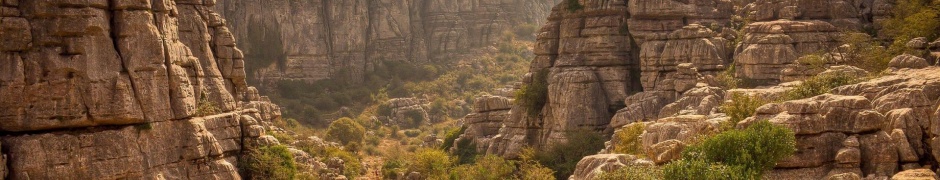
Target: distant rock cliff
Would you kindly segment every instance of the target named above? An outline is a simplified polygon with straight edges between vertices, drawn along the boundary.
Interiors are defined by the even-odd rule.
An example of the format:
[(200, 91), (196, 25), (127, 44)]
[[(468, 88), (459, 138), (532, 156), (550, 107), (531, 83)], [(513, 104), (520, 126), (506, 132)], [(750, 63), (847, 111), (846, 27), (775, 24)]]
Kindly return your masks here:
[(235, 37), (226, 27), (226, 21), (211, 10), (213, 0), (91, 0), (75, 1), (53, 0), (2, 0), (0, 4), (0, 132), (4, 159), (0, 157), (0, 179), (178, 179), (238, 179), (236, 164), (243, 151), (253, 146), (255, 139), (264, 134), (260, 123), (279, 118), (280, 113), (277, 106), (264, 101), (254, 88), (246, 85), (244, 55), (236, 46)]
[(540, 25), (548, 15), (549, 9), (561, 0), (506, 0), (500, 1), (480, 0), (263, 0), (219, 0), (216, 9), (230, 24), (236, 37), (241, 40), (238, 47), (243, 50), (248, 58), (259, 60), (248, 65), (251, 76), (267, 84), (282, 79), (312, 81), (340, 76), (346, 76), (361, 79), (374, 65), (385, 61), (422, 63), (451, 61), (461, 56), (470, 55), (471, 49), (489, 46), (496, 42), (504, 31), (523, 24)]

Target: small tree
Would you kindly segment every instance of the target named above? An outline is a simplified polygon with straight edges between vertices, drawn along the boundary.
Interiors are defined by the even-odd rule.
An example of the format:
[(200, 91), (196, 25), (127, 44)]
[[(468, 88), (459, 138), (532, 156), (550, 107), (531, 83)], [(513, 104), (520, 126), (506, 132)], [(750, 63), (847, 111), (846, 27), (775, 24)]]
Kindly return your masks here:
[(363, 141), (365, 134), (365, 128), (353, 120), (349, 118), (344, 117), (337, 120), (330, 124), (327, 131), (327, 139), (330, 140), (339, 142), (345, 145), (352, 143), (360, 143)]
[[(750, 179), (762, 176), (763, 171), (773, 168), (778, 161), (793, 154), (796, 149), (795, 135), (792, 131), (782, 126), (774, 125), (767, 121), (759, 121), (743, 130), (734, 130), (723, 132), (700, 143), (686, 148), (682, 156), (682, 160), (670, 164), (663, 170), (669, 180), (670, 175), (675, 175), (681, 179), (686, 179), (680, 177), (718, 177), (718, 179)], [(730, 178), (723, 176), (729, 174), (734, 176)]]
[(565, 179), (572, 174), (577, 164), (583, 157), (597, 153), (600, 150), (604, 148), (604, 140), (602, 136), (594, 131), (586, 130), (578, 130), (565, 133), (566, 142), (556, 144), (543, 151), (538, 151), (535, 156), (539, 163), (545, 165), (555, 171), (555, 177), (558, 179)]
[(740, 93), (731, 93), (731, 102), (726, 102), (721, 106), (721, 110), (730, 118), (728, 122), (729, 127), (733, 127), (735, 125), (739, 122), (749, 117), (754, 115), (756, 113), (756, 109), (768, 102), (759, 98)]
[(612, 142), (614, 147), (614, 152), (617, 153), (634, 155), (641, 156), (645, 154), (642, 148), (642, 143), (640, 137), (645, 130), (646, 125), (642, 123), (634, 123), (624, 127), (613, 135), (620, 141), (616, 142)]
[(548, 70), (540, 70), (532, 76), (532, 81), (528, 84), (523, 86), (520, 90), (516, 92), (516, 102), (525, 108), (528, 113), (530, 117), (537, 117), (547, 102), (548, 96)]
[(286, 146), (280, 145), (273, 146), (263, 146), (249, 152), (249, 153), (243, 161), (243, 166), (251, 179), (276, 180), (287, 180), (294, 179), (297, 169), (291, 153)]

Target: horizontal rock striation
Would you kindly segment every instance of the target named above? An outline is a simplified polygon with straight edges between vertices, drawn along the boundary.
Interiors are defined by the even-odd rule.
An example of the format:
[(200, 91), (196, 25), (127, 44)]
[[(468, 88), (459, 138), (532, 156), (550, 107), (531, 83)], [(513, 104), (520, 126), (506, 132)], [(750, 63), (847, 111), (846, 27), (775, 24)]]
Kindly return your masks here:
[(215, 0), (100, 0), (78, 1), (46, 0), (5, 0), (0, 3), (0, 137), (3, 147), (0, 170), (0, 179), (60, 179), (65, 177), (76, 179), (240, 179), (236, 165), (242, 152), (258, 145), (255, 140), (264, 134), (262, 125), (280, 117), (279, 107), (268, 102), (246, 83), (244, 54), (236, 47), (235, 36), (226, 28), (227, 22), (211, 10)]
[(216, 8), (224, 18), (232, 22), (233, 33), (242, 41), (238, 47), (245, 50), (246, 56), (260, 61), (249, 65), (253, 78), (269, 84), (281, 79), (311, 81), (343, 76), (361, 80), (374, 65), (386, 62), (411, 62), (418, 63), (451, 61), (462, 56), (473, 55), (472, 49), (490, 46), (500, 38), (503, 32), (524, 24), (542, 24), (548, 15), (548, 10), (560, 0), (525, 0), (491, 1), (481, 0), (347, 0), (341, 1), (319, 0), (219, 0)]

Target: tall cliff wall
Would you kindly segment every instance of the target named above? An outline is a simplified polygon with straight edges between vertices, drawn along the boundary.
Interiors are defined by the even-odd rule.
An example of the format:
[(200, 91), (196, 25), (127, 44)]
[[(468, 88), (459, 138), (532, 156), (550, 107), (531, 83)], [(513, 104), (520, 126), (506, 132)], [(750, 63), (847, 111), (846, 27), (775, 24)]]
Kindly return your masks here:
[(470, 49), (489, 46), (497, 40), (503, 31), (519, 25), (544, 23), (550, 8), (561, 0), (508, 0), (500, 1), (478, 0), (275, 0), (219, 0), (216, 9), (224, 18), (229, 20), (235, 36), (242, 41), (239, 46), (248, 58), (260, 60), (247, 65), (252, 77), (268, 83), (283, 79), (312, 81), (334, 77), (340, 75), (360, 79), (374, 65), (385, 61), (422, 63), (427, 62), (443, 62), (467, 55), (472, 55)]
[(243, 54), (236, 46), (234, 36), (226, 27), (226, 21), (211, 10), (214, 0), (2, 0), (0, 4), (0, 132), (6, 167), (0, 166), (0, 179), (59, 179), (65, 177), (76, 179), (238, 179), (239, 175), (234, 165), (244, 149), (263, 132), (258, 123), (278, 118), (277, 106), (263, 101), (255, 89), (246, 85)]

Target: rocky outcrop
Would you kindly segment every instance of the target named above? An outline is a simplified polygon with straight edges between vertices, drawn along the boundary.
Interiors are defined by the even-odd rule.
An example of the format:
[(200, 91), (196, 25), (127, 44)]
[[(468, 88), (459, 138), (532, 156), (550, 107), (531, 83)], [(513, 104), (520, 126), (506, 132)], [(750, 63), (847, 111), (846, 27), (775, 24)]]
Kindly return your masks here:
[(861, 30), (865, 28), (872, 28), (873, 24), (874, 18), (881, 18), (887, 15), (891, 7), (883, 7), (886, 5), (891, 5), (887, 2), (879, 1), (838, 0), (805, 0), (801, 1), (785, 0), (757, 0), (743, 7), (742, 13), (751, 21), (770, 21), (782, 19), (793, 20), (820, 20), (825, 21), (845, 30)]
[(376, 65), (387, 61), (395, 63), (406, 62), (424, 63), (429, 62), (446, 62), (474, 52), (470, 49), (490, 46), (499, 39), (504, 31), (523, 24), (542, 24), (549, 11), (560, 0), (520, 0), (498, 1), (464, 0), (453, 1), (435, 0), (348, 0), (340, 1), (318, 0), (247, 0), (219, 0), (216, 7), (222, 17), (232, 22), (233, 32), (240, 41), (239, 48), (245, 50), (246, 57), (260, 61), (248, 65), (254, 78), (269, 84), (281, 79), (312, 81), (340, 76), (347, 76), (359, 80)]
[(486, 145), (490, 144), (492, 138), (498, 134), (504, 120), (508, 119), (512, 103), (511, 99), (505, 97), (486, 95), (477, 97), (473, 105), (473, 112), (463, 118), (464, 126), (467, 128), (462, 136), (454, 142), (458, 142), (462, 139), (467, 138), (472, 138), (474, 144), (478, 146), (477, 152), (486, 152)]
[(701, 115), (688, 115), (684, 116), (679, 116), (660, 119), (647, 125), (646, 129), (641, 136), (642, 143), (642, 147), (648, 157), (657, 164), (664, 164), (673, 160), (680, 158), (683, 150), (696, 138), (700, 138), (704, 135), (715, 134), (720, 131), (721, 123), (726, 122), (728, 118), (721, 118), (709, 119), (705, 116)]
[(421, 99), (417, 98), (395, 98), (397, 99), (392, 99), (387, 102), (389, 109), (390, 107), (391, 112), (390, 116), (385, 119), (384, 123), (388, 125), (394, 125), (406, 127), (415, 126), (424, 124), (414, 124), (414, 122), (425, 123), (429, 122), (430, 118), (426, 110), (425, 105), (427, 104), (426, 100)]
[(7, 179), (60, 179), (64, 177), (82, 179), (240, 179), (236, 166), (242, 152), (260, 144), (258, 140), (265, 132), (261, 124), (279, 118), (279, 109), (246, 84), (245, 61), (225, 20), (210, 10), (215, 1), (188, 0), (82, 1), (43, 1), (5, 0), (0, 5), (0, 91), (0, 133), (6, 159), (0, 174), (8, 171)]
[(604, 173), (612, 172), (625, 167), (644, 166), (654, 166), (651, 162), (641, 159), (631, 155), (617, 154), (600, 154), (596, 155), (588, 156), (578, 162), (572, 176), (568, 179), (586, 180), (590, 180), (595, 178), (601, 174)]
[(715, 75), (724, 70), (725, 66), (730, 59), (730, 42), (711, 30), (701, 25), (693, 24), (660, 37), (650, 37), (641, 47), (640, 59), (642, 84), (645, 91), (670, 91), (683, 92), (694, 87), (697, 80), (696, 75)]
[(775, 21), (753, 23), (746, 26), (743, 31), (745, 34), (741, 43), (735, 52), (734, 59), (737, 76), (768, 84), (776, 84), (785, 78), (781, 76), (782, 70), (789, 65), (796, 63), (801, 56), (828, 50), (836, 47), (839, 34), (838, 29), (831, 24), (821, 21), (800, 21), (779, 20)]

